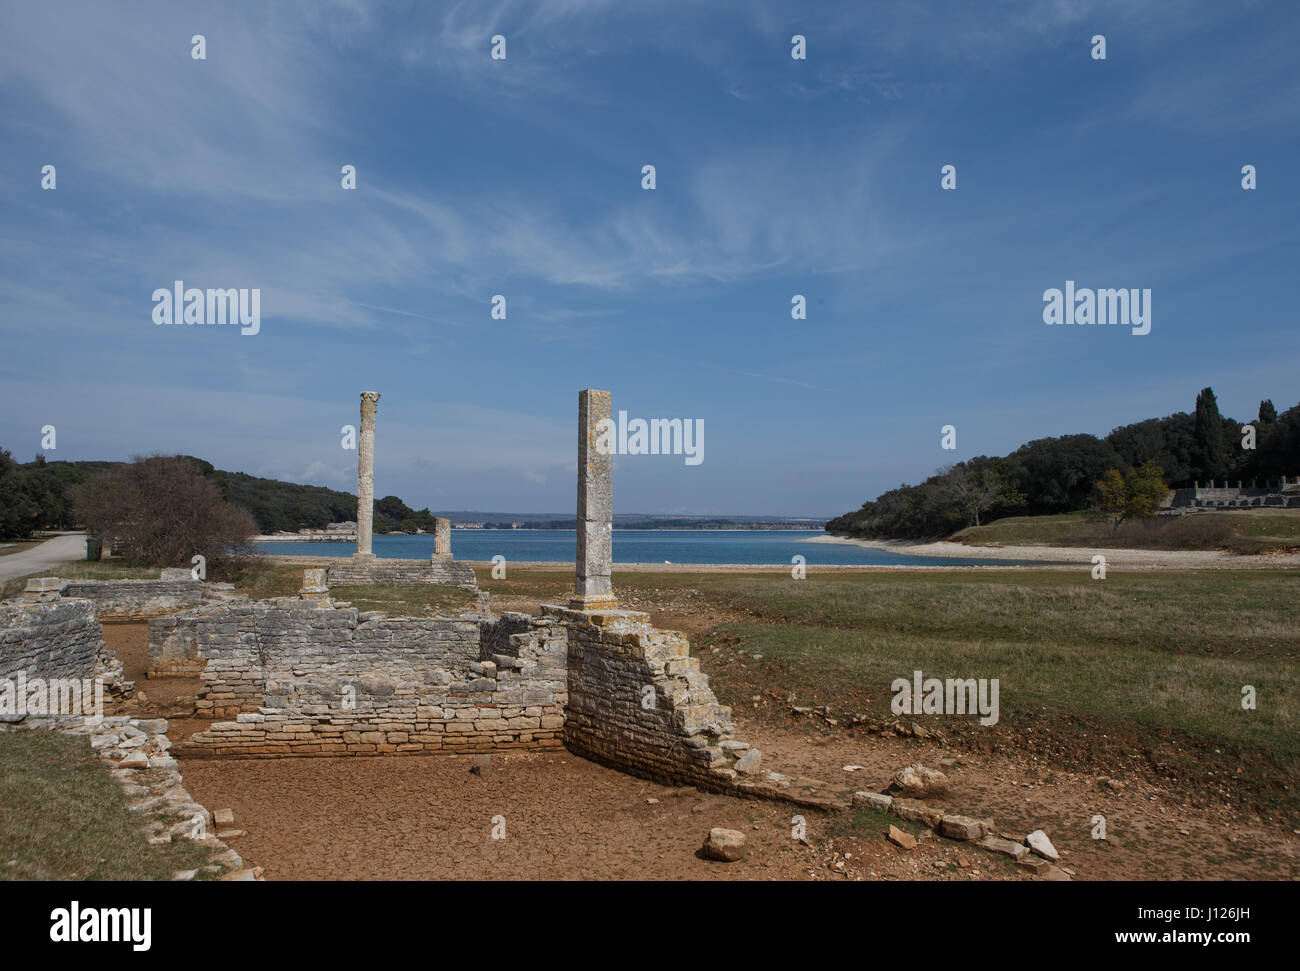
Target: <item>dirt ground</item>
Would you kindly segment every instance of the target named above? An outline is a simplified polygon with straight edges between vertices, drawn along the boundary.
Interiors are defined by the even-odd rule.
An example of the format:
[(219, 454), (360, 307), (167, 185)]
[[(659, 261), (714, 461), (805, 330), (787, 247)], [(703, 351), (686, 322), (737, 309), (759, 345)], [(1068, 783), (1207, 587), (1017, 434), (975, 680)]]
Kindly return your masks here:
[[(914, 850), (902, 850), (883, 838), (888, 821), (876, 816), (828, 815), (783, 805), (665, 788), (562, 753), (496, 753), (487, 772), (472, 774), (470, 756), (252, 760), (182, 760), (181, 768), (188, 791), (209, 809), (232, 808), (243, 835), (230, 844), (270, 879), (830, 879), (1022, 880), (1027, 876), (1004, 859), (940, 837), (923, 838)], [(917, 762), (943, 768), (952, 783), (949, 797), (929, 800), (934, 807), (996, 821), (998, 830), (1017, 837), (1037, 828), (1046, 830), (1075, 879), (1300, 879), (1300, 836), (1227, 809), (1188, 807), (1180, 795), (1143, 778), (1125, 778), (1115, 791), (1099, 777), (1062, 772), (1017, 753), (968, 753), (929, 741), (845, 732), (826, 733), (807, 723), (778, 728), (740, 712), (736, 711), (737, 736), (760, 748), (767, 767), (880, 792), (900, 767)], [(207, 725), (184, 714), (198, 679), (145, 680), (147, 629), (144, 624), (108, 624), (104, 636), (149, 698), (149, 708), (169, 715), (174, 742)], [(710, 827), (738, 828), (749, 837), (747, 859), (732, 865), (706, 861), (697, 852)], [(792, 837), (796, 814), (806, 819), (806, 843)], [(1106, 840), (1092, 838), (1097, 815), (1105, 816)], [(505, 839), (493, 839), (494, 817), (504, 817)]]

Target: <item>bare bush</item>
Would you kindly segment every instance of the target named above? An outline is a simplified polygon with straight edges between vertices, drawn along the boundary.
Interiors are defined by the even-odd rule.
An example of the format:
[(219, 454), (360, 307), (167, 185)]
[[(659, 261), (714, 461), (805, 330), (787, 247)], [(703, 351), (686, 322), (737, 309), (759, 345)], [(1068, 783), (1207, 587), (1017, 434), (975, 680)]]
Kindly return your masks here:
[(112, 540), (116, 552), (128, 562), (154, 566), (189, 567), (195, 554), (204, 556), (210, 579), (236, 570), (235, 558), (253, 553), (248, 541), (257, 531), (255, 520), (247, 511), (224, 500), (217, 486), (199, 472), (192, 460), (179, 456), (136, 457), (131, 464), (108, 472), (79, 487), (74, 497), (75, 509), (89, 531)]

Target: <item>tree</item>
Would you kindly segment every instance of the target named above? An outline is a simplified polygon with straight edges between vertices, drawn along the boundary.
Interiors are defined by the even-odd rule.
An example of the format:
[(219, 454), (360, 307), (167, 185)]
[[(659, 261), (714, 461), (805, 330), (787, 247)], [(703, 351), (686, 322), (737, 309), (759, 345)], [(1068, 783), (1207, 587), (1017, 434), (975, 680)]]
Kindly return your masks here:
[(1113, 531), (1127, 519), (1151, 519), (1170, 491), (1163, 480), (1163, 471), (1151, 459), (1142, 465), (1129, 469), (1128, 474), (1121, 474), (1118, 469), (1111, 468), (1095, 483), (1090, 511), (1092, 517), (1110, 522)]
[(1094, 495), (1090, 509), (1090, 513), (1093, 518), (1109, 522), (1114, 531), (1127, 516), (1127, 491), (1123, 476), (1118, 469), (1111, 468), (1094, 485)]
[(1211, 388), (1206, 387), (1197, 395), (1194, 422), (1194, 455), (1197, 479), (1223, 478), (1227, 473), (1229, 451), (1224, 428), (1224, 420), (1219, 411), (1216, 398)]
[(963, 463), (946, 470), (946, 492), (965, 519), (968, 526), (979, 526), (982, 514), (1000, 505), (1016, 505), (1021, 498), (1005, 477), (983, 456), (968, 463)]
[(1277, 412), (1270, 398), (1260, 402), (1258, 417), (1260, 425), (1271, 425), (1276, 423), (1277, 419)]
[(119, 554), (129, 562), (155, 566), (190, 566), (193, 555), (204, 555), (209, 573), (230, 567), (233, 555), (250, 552), (248, 541), (258, 528), (251, 514), (223, 500), (219, 488), (186, 456), (151, 456), (109, 471), (77, 488), (74, 498), (75, 507), (89, 531), (112, 539)]

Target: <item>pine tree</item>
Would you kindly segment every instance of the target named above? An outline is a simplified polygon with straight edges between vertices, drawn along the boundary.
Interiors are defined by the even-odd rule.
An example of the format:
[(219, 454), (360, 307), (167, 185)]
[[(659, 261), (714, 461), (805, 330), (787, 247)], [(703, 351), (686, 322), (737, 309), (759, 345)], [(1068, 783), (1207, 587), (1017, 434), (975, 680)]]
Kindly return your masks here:
[(1271, 425), (1276, 423), (1277, 419), (1277, 413), (1271, 399), (1264, 399), (1260, 404), (1258, 417), (1260, 425)]

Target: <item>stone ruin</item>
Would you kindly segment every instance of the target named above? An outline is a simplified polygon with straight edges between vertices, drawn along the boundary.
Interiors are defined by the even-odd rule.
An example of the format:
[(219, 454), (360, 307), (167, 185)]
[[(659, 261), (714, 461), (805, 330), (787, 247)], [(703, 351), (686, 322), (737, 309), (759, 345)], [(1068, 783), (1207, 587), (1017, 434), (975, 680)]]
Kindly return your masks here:
[(1266, 480), (1261, 486), (1256, 479), (1246, 484), (1239, 479), (1235, 486), (1228, 480), (1217, 482), (1211, 479), (1207, 484), (1196, 480), (1193, 487), (1173, 490), (1166, 506), (1166, 514), (1177, 515), (1207, 511), (1254, 508), (1300, 508), (1300, 475), (1294, 478), (1283, 476), (1276, 480)]
[(434, 535), (435, 549), (429, 561), (377, 558), (372, 551), (374, 490), (374, 439), (377, 410), (380, 394), (373, 391), (361, 392), (361, 424), (358, 443), (357, 519), (356, 523), (357, 551), (350, 560), (332, 564), (328, 569), (328, 580), (332, 585), (419, 584), (426, 583), (451, 585), (478, 592), (476, 575), (468, 563), (454, 560), (451, 553), (450, 520), (436, 517)]
[[(187, 570), (168, 570), (156, 581), (73, 581), (45, 578), (30, 583), (26, 600), (0, 603), (0, 676), (24, 671), (28, 677), (104, 677), (121, 682), (121, 663), (106, 649), (96, 614), (149, 621), (149, 676), (198, 676), (197, 715), (217, 720), (173, 750), (182, 757), (366, 756), (565, 748), (586, 758), (658, 782), (739, 795), (778, 798), (812, 808), (847, 806), (850, 792), (760, 769), (761, 753), (735, 737), (730, 709), (719, 703), (682, 633), (654, 628), (647, 613), (619, 609), (612, 583), (612, 458), (595, 447), (599, 421), (612, 413), (609, 392), (586, 390), (579, 397), (578, 553), (573, 596), (567, 604), (543, 606), (539, 613), (489, 614), (483, 597), (477, 610), (454, 617), (401, 617), (359, 610), (331, 598), (329, 584), (341, 575), (336, 569), (306, 571), (299, 596), (252, 601), (223, 585), (194, 581)], [(374, 408), (378, 394), (363, 395), (363, 442), (359, 476), (358, 555), (350, 562), (376, 583), (446, 581), (391, 579), (386, 564), (370, 551)], [(441, 521), (432, 563), (473, 570), (450, 559), (449, 522)]]
[[(578, 551), (574, 595), (567, 604), (544, 606), (539, 615), (466, 613), (458, 617), (394, 617), (333, 602), (321, 571), (309, 571), (299, 597), (205, 605), (149, 622), (150, 661), (200, 673), (199, 715), (219, 719), (176, 750), (183, 757), (366, 756), (560, 748), (651, 780), (743, 795), (781, 798), (802, 805), (827, 808), (847, 804), (848, 793), (759, 769), (761, 754), (735, 737), (729, 708), (719, 703), (682, 633), (654, 628), (647, 613), (619, 609), (612, 585), (612, 458), (595, 448), (599, 420), (611, 414), (609, 392), (586, 390), (579, 397)], [(359, 500), (359, 561), (369, 570), (377, 563), (369, 549), (370, 517)], [(375, 396), (363, 397), (363, 442), (367, 410), (373, 420)], [(364, 484), (373, 449), (364, 448), (359, 479)]]

